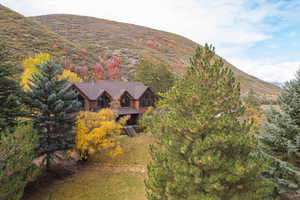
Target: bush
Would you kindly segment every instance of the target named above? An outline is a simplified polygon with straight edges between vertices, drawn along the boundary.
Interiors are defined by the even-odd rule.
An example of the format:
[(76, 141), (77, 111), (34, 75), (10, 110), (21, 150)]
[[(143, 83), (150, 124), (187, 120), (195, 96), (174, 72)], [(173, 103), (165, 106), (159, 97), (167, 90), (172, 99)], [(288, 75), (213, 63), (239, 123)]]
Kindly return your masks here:
[(35, 168), (32, 162), (34, 158), (34, 150), (37, 146), (37, 136), (30, 125), (23, 125), (16, 127), (15, 133), (2, 132), (0, 135), (0, 193), (0, 200), (17, 200), (21, 198), (23, 194), (24, 189), (27, 183), (32, 176)]

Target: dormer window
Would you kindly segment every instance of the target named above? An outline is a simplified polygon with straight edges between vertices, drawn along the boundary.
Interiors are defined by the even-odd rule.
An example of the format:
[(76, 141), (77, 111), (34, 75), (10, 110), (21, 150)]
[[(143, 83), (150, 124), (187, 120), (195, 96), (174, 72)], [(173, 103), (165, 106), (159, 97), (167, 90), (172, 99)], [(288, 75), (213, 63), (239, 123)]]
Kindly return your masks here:
[(149, 90), (147, 90), (143, 95), (140, 100), (140, 105), (141, 107), (145, 107), (154, 106), (154, 103), (155, 99), (153, 93)]
[(79, 94), (78, 93), (77, 99), (80, 103), (81, 104), (81, 108), (85, 108), (85, 99)]
[(70, 89), (77, 95), (77, 101), (80, 102), (81, 106), (80, 104), (81, 108), (85, 108), (85, 100), (83, 96), (74, 88)]
[(101, 108), (108, 108), (110, 105), (111, 100), (110, 99), (107, 94), (105, 94), (105, 93), (101, 95), (98, 100), (98, 106)]
[(130, 104), (130, 99), (129, 95), (125, 93), (121, 98), (120, 105), (121, 103), (121, 107), (130, 107), (131, 103)]

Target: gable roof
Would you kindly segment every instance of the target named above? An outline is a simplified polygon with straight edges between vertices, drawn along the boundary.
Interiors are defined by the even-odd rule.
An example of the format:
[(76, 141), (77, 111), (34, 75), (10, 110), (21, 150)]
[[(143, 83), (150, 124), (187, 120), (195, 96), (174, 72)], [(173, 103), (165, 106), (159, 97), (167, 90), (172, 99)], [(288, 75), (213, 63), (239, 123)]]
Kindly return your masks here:
[(145, 86), (143, 83), (139, 82), (131, 82), (111, 81), (103, 81), (98, 83), (90, 82), (80, 82), (72, 83), (66, 88), (68, 89), (72, 86), (76, 87), (80, 90), (91, 100), (97, 100), (98, 97), (105, 91), (114, 99), (118, 98), (126, 92), (127, 92), (135, 99), (139, 99), (143, 94), (149, 87)]
[(75, 85), (75, 87), (79, 89), (88, 99), (93, 100), (95, 100), (105, 91), (102, 89), (95, 90), (93, 86), (94, 85), (83, 83), (81, 84), (73, 83), (68, 86), (68, 88), (69, 88), (74, 85)]

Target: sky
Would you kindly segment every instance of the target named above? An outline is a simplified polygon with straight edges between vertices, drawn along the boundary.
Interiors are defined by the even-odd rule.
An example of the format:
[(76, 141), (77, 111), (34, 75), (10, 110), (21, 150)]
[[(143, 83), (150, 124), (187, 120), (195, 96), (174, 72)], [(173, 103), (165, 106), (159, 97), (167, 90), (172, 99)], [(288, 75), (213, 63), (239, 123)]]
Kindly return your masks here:
[(26, 16), (32, 16), (59, 13), (90, 16), (145, 26), (178, 34), (186, 37), (200, 44), (208, 43), (214, 45), (218, 54), (237, 67), (247, 73), (269, 82), (285, 82), (294, 78), (296, 72), (300, 67), (300, 0), (182, 0), (74, 0), (0, 0), (0, 3)]

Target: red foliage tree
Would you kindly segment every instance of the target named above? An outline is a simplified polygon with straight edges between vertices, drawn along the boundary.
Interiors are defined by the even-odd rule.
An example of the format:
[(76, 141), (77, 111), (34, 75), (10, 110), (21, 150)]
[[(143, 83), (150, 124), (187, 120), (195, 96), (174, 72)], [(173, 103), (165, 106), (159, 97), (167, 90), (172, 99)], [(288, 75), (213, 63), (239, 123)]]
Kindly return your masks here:
[(119, 80), (120, 78), (120, 70), (117, 68), (110, 68), (108, 71), (109, 78), (112, 80)]
[(57, 43), (53, 43), (51, 46), (51, 48), (55, 49), (55, 48), (59, 47), (55, 44)]
[[(64, 47), (63, 51), (64, 50), (66, 54), (66, 56), (62, 62), (65, 68), (79, 75), (82, 79), (86, 80), (90, 80), (92, 79), (98, 82), (106, 79), (115, 80), (121, 80), (121, 76), (119, 66), (120, 68), (121, 61), (120, 57), (116, 56), (111, 57), (103, 56), (92, 56), (86, 49), (82, 49), (78, 52), (72, 51), (71, 52), (69, 48), (65, 47)], [(89, 56), (89, 60), (93, 60), (95, 63), (94, 65), (90, 66), (87, 62), (83, 61), (84, 56), (88, 56), (87, 55)], [(51, 46), (54, 48), (54, 45)], [(56, 44), (55, 47), (56, 49)]]
[(88, 55), (89, 52), (87, 51), (89, 50), (83, 49), (79, 51), (81, 52), (80, 53), (83, 55)]
[(65, 52), (69, 52), (70, 49), (68, 47), (64, 47), (63, 49)]
[(102, 75), (104, 75), (104, 71), (102, 67), (98, 64), (97, 64), (92, 67), (92, 68), (94, 72), (95, 76), (96, 83), (97, 82), (101, 82), (99, 81), (103, 80), (104, 76)]
[(81, 77), (83, 77), (87, 76), (88, 72), (88, 71), (87, 67), (79, 67), (78, 72), (79, 73)]
[(154, 42), (152, 40), (148, 40), (146, 43), (147, 46), (149, 47), (153, 47), (154, 46)]
[(112, 57), (111, 59), (107, 60), (104, 62), (104, 66), (108, 73), (108, 78), (112, 80), (119, 80), (120, 78), (120, 72), (119, 68), (121, 61), (120, 57), (116, 56)]

